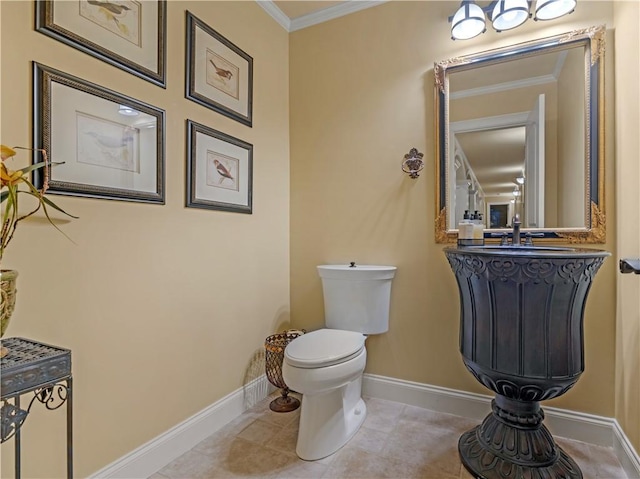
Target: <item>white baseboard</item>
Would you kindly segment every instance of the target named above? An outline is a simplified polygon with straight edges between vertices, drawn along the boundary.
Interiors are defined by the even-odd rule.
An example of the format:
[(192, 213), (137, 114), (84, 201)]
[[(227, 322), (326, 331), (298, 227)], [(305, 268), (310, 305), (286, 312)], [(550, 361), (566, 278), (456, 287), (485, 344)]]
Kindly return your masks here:
[[(478, 394), (369, 374), (365, 374), (363, 381), (363, 394), (371, 397), (389, 400), (424, 408), (443, 413), (453, 414), (481, 421), (491, 411), (490, 406), (492, 396)], [(545, 424), (554, 435), (602, 446), (613, 448), (629, 479), (640, 479), (640, 458), (615, 419), (551, 407), (543, 407), (545, 414)]]
[[(253, 404), (268, 395), (273, 389), (264, 375), (257, 378), (135, 450), (90, 476), (89, 479), (142, 479), (147, 478), (240, 415)], [(365, 374), (363, 381), (363, 394), (370, 397), (398, 402), (439, 412), (453, 414), (481, 421), (490, 411), (491, 396), (478, 394), (369, 374)], [(629, 479), (640, 479), (640, 458), (615, 419), (544, 406), (546, 424), (553, 434), (571, 439), (613, 448)]]
[(461, 391), (430, 385), (369, 374), (365, 374), (363, 381), (363, 395), (402, 403), (435, 411), (457, 415), (474, 419), (481, 421), (490, 411), (490, 396)]
[(614, 418), (614, 425), (613, 429), (614, 435), (613, 448), (629, 479), (640, 479), (640, 457), (631, 444), (626, 435), (616, 420)]
[(266, 397), (271, 389), (265, 374), (226, 396), (189, 418), (92, 475), (87, 479), (142, 479), (147, 478), (240, 415), (254, 403)]

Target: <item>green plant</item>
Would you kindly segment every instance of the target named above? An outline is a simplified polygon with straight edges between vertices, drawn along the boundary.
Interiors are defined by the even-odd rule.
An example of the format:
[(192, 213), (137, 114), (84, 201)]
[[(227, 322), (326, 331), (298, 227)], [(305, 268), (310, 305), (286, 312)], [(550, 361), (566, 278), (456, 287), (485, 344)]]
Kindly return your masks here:
[[(37, 150), (42, 156), (43, 160), (23, 168), (14, 170), (8, 169), (7, 160), (11, 160), (16, 154), (15, 149), (31, 150), (27, 148), (16, 147), (12, 148), (0, 144), (1, 167), (0, 172), (1, 191), (0, 196), (0, 204), (2, 208), (2, 221), (0, 251), (0, 262), (2, 259), (5, 249), (13, 238), (14, 234), (19, 223), (35, 213), (42, 208), (45, 215), (50, 224), (68, 238), (66, 234), (56, 225), (50, 216), (47, 208), (51, 207), (72, 218), (78, 218), (66, 212), (49, 199), (44, 196), (48, 187), (49, 177), (49, 168), (54, 164), (49, 161), (45, 150)], [(25, 195), (31, 196), (37, 200), (37, 204), (33, 210), (21, 215), (19, 211), (19, 198)], [(43, 176), (42, 187), (38, 189), (29, 179), (29, 173), (42, 168)]]

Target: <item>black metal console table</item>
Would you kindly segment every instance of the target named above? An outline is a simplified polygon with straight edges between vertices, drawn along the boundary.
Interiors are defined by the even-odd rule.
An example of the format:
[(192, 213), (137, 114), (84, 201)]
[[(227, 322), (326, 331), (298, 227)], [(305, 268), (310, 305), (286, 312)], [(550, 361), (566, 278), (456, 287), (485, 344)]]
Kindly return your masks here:
[[(67, 478), (72, 479), (73, 475), (72, 453), (73, 449), (72, 432), (72, 393), (71, 350), (65, 349), (22, 338), (7, 338), (2, 340), (2, 345), (8, 349), (8, 354), (1, 359), (0, 380), (0, 399), (2, 403), (0, 410), (0, 421), (1, 443), (14, 437), (15, 463), (15, 479), (21, 479), (21, 429), (33, 405), (37, 401), (50, 410), (57, 409), (66, 403), (67, 425)], [(26, 409), (21, 409), (20, 396), (29, 393), (34, 393)]]

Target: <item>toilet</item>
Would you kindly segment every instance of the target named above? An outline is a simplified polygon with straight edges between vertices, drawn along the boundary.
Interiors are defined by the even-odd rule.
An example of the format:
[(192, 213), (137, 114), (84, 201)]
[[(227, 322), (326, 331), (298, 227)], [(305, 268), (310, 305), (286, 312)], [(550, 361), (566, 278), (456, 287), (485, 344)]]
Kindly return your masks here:
[(297, 456), (305, 460), (317, 460), (333, 454), (347, 443), (359, 429), (366, 416), (366, 406), (361, 396), (362, 379), (366, 363), (365, 339), (367, 335), (384, 333), (388, 330), (391, 283), (396, 271), (395, 266), (354, 265), (324, 265), (316, 267), (322, 281), (326, 328), (307, 333), (293, 340), (285, 349), (282, 371), (284, 380), (290, 389), (302, 394), (301, 414), (296, 449)]

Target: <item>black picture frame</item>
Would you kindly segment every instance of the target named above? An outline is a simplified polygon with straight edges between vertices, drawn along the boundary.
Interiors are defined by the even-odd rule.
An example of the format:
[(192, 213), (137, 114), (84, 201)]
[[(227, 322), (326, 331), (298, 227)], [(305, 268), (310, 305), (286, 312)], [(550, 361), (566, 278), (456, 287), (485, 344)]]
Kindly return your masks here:
[(229, 135), (191, 120), (187, 120), (186, 207), (209, 209), (248, 214), (252, 214), (253, 188), (253, 145)]
[[(48, 193), (64, 195), (160, 204), (165, 204), (165, 111), (158, 108), (44, 65), (33, 61), (33, 149), (46, 149), (52, 162), (64, 162), (51, 168), (48, 180)], [(34, 170), (34, 182), (39, 189), (44, 181), (42, 170)], [(38, 151), (34, 151), (33, 163), (39, 161)]]
[(186, 86), (185, 97), (197, 103), (252, 128), (253, 84), (253, 58), (204, 22), (187, 11), (186, 16)]
[[(163, 88), (166, 88), (166, 51), (167, 13), (166, 0), (123, 0), (115, 3), (99, 0), (71, 2), (63, 0), (35, 0), (35, 30)], [(130, 15), (126, 23), (118, 15)], [(112, 48), (106, 48), (107, 43)], [(117, 9), (112, 12), (108, 9)]]

